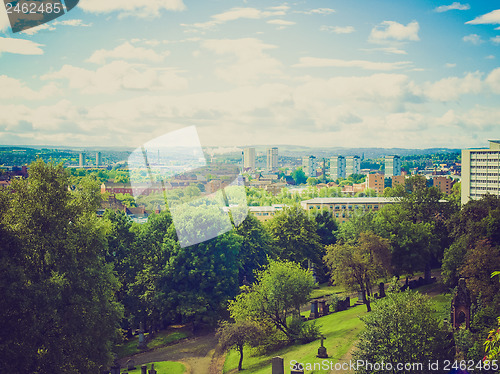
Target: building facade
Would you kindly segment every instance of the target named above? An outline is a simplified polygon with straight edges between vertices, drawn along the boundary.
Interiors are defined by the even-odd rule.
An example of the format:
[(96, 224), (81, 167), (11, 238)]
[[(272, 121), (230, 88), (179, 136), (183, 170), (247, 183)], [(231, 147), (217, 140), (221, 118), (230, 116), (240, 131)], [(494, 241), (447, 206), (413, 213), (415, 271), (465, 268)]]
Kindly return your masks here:
[(462, 150), (461, 171), (462, 175), (461, 184), (461, 203), (465, 204), (471, 199), (479, 199), (484, 195), (488, 193), (494, 195), (500, 196), (500, 140), (489, 140), (490, 149), (472, 149)]
[(278, 150), (277, 146), (272, 148), (268, 148), (266, 152), (267, 158), (267, 170), (272, 171), (274, 171), (278, 169)]
[(245, 148), (244, 151), (244, 169), (247, 170), (255, 170), (255, 162), (256, 158), (255, 153), (255, 148)]
[(385, 176), (387, 177), (400, 176), (401, 174), (401, 168), (402, 164), (401, 159), (399, 156), (395, 155), (391, 156), (385, 156)]
[(382, 194), (384, 190), (384, 186), (385, 182), (383, 174), (368, 174), (366, 178), (366, 188), (374, 189), (376, 193), (380, 195)]
[(301, 202), (302, 207), (307, 211), (315, 209), (326, 209), (331, 212), (334, 218), (341, 223), (348, 221), (354, 214), (369, 211), (379, 211), (384, 205), (397, 203), (397, 200), (393, 198), (373, 197), (360, 197), (356, 198), (315, 198)]
[(433, 179), (433, 186), (438, 188), (442, 193), (449, 194), (451, 193), (451, 190), (455, 182), (451, 177), (439, 176), (434, 176)]
[(346, 178), (346, 161), (344, 157), (342, 156), (335, 156), (330, 158), (330, 178), (334, 180), (336, 180), (340, 178)]
[(316, 177), (317, 175), (317, 166), (316, 157), (311, 155), (312, 156), (304, 156), (302, 159), (302, 169), (307, 177)]
[(360, 170), (361, 162), (359, 156), (347, 156), (346, 159), (346, 175), (347, 177), (353, 174), (360, 174)]

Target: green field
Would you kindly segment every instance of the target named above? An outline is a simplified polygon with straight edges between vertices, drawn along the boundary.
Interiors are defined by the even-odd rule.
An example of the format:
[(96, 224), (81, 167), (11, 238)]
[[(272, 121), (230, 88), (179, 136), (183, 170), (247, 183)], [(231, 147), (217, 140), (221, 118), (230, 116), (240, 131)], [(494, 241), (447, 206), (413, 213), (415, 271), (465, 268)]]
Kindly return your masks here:
[[(161, 362), (155, 362), (154, 367), (158, 374), (184, 374), (186, 371), (186, 367), (182, 363), (176, 362), (166, 361)], [(137, 374), (141, 372), (141, 365), (136, 365), (136, 369), (131, 371), (126, 370), (121, 372), (125, 372), (133, 374)], [(151, 369), (151, 364), (147, 364), (148, 370)]]
[[(366, 308), (363, 306), (357, 306), (345, 311), (334, 313), (316, 320), (321, 333), (326, 337), (325, 344), (329, 357), (327, 360), (331, 360), (335, 363), (347, 353), (358, 338), (359, 333), (363, 330), (363, 323), (358, 317), (366, 314)], [(316, 357), (318, 348), (320, 345), (320, 339), (303, 345), (293, 345), (265, 355), (259, 356), (252, 355), (252, 350), (248, 348), (244, 351), (245, 355), (243, 363), (243, 368), (246, 373), (259, 374), (269, 374), (271, 371), (271, 357), (280, 356), (284, 358), (285, 366), (285, 372), (290, 372), (290, 362), (293, 360), (303, 363), (319, 363), (324, 360)], [(237, 368), (239, 358), (239, 354), (235, 351), (231, 351), (228, 355), (224, 367), (224, 374)], [(320, 373), (326, 373), (329, 371), (314, 371), (315, 374)], [(305, 373), (313, 373), (306, 370)]]

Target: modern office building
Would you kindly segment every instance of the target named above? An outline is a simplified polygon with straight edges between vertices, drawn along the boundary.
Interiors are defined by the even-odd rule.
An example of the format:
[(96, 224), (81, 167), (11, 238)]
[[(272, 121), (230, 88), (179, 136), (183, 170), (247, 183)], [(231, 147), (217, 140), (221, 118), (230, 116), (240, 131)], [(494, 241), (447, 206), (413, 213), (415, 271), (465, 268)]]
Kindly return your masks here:
[(402, 165), (400, 157), (396, 155), (392, 155), (394, 156), (385, 156), (385, 177), (389, 177), (402, 175), (401, 174), (401, 165)]
[(346, 161), (344, 157), (342, 156), (335, 156), (330, 158), (330, 178), (334, 180), (336, 180), (339, 178), (346, 178)]
[(353, 174), (360, 174), (360, 170), (361, 162), (359, 156), (347, 156), (346, 159), (346, 175), (347, 177)]
[(316, 172), (317, 166), (316, 157), (311, 155), (312, 156), (303, 156), (302, 161), (302, 169), (307, 177), (316, 177), (317, 175), (317, 170)]
[(244, 169), (255, 170), (255, 162), (256, 158), (255, 153), (255, 148), (245, 148), (244, 151)]
[(490, 149), (472, 149), (462, 150), (461, 169), (461, 203), (465, 204), (471, 199), (479, 199), (484, 195), (488, 193), (494, 195), (500, 196), (500, 140), (489, 140)]
[(266, 152), (267, 156), (267, 169), (270, 171), (274, 171), (278, 169), (278, 150), (277, 146), (272, 148), (268, 148)]

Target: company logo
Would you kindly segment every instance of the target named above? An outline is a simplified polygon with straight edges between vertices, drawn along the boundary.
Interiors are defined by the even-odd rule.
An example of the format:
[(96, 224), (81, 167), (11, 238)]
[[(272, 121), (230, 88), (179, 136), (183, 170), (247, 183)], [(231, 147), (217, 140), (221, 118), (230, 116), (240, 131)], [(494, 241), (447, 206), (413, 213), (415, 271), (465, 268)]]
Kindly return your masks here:
[(128, 166), (132, 191), (135, 198), (155, 192), (161, 192), (168, 206), (180, 245), (186, 247), (209, 240), (229, 231), (243, 222), (248, 213), (246, 194), (239, 168), (235, 165), (207, 162), (195, 127), (191, 126), (164, 135), (150, 141), (133, 151), (128, 160)]
[(63, 15), (71, 10), (78, 4), (79, 0), (16, 0), (12, 1), (8, 0), (4, 0), (4, 2), (11, 27), (13, 32), (16, 33), (30, 28), (35, 27), (53, 20)]

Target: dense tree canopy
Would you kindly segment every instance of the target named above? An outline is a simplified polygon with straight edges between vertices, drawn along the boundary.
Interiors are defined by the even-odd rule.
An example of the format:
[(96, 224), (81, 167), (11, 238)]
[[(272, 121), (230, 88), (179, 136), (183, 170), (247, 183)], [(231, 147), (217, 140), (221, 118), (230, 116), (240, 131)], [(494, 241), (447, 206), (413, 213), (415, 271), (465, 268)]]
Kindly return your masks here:
[[(428, 373), (429, 369), (427, 365), (430, 360), (437, 360), (450, 359), (449, 345), (446, 341), (446, 333), (440, 329), (438, 319), (434, 317), (432, 305), (427, 297), (417, 292), (407, 291), (399, 293), (388, 293), (386, 297), (377, 301), (372, 312), (362, 319), (366, 327), (357, 346), (358, 350), (354, 353), (354, 359), (365, 361), (372, 364), (385, 362), (385, 367), (376, 368), (362, 367), (356, 373)], [(409, 367), (398, 367), (397, 364), (422, 364), (421, 368), (417, 366)]]
[(119, 286), (110, 266), (105, 263), (106, 246), (105, 229), (94, 214), (99, 202), (98, 185), (95, 181), (83, 179), (74, 192), (69, 191), (69, 177), (61, 165), (45, 164), (40, 160), (31, 165), (29, 180), (14, 180), (11, 191), (0, 191), (0, 229), (2, 233), (0, 244), (0, 291), (4, 304), (0, 311), (0, 353), (3, 370), (10, 372), (51, 373), (96, 373), (100, 367), (109, 363), (112, 345), (117, 337), (119, 323), (122, 313), (120, 305), (115, 302), (115, 293)]

